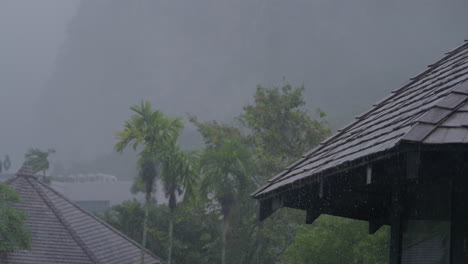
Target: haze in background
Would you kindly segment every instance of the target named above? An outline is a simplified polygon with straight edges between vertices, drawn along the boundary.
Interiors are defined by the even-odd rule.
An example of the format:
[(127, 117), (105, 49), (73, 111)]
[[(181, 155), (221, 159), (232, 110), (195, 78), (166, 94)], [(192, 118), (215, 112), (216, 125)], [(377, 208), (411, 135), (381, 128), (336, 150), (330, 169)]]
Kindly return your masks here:
[(55, 66), (54, 61), (66, 36), (65, 32), (69, 21), (75, 14), (79, 1), (67, 0), (0, 0), (0, 159), (3, 160), (5, 154), (9, 154), (13, 163), (11, 170), (16, 171), (21, 165), (24, 159), (24, 155), (29, 147), (49, 147), (32, 138), (39, 133), (48, 133), (41, 127), (46, 118), (37, 114), (38, 104), (43, 95), (45, 82), (51, 75)]
[[(439, 1), (435, 0), (359, 1), (331, 0), (196, 0), (142, 0), (138, 1), (118, 0), (82, 1), (44, 1), (22, 0), (20, 5), (7, 0), (10, 16), (1, 16), (0, 57), (10, 56), (8, 65), (1, 64), (0, 81), (2, 92), (0, 120), (6, 130), (1, 133), (0, 152), (13, 153), (20, 158), (28, 146), (55, 147), (62, 166), (74, 170), (131, 175), (134, 168), (134, 157), (112, 155), (115, 134), (130, 115), (129, 106), (145, 99), (166, 113), (183, 117), (188, 111), (203, 120), (229, 121), (250, 101), (257, 85), (280, 86), (287, 82), (305, 86), (308, 106), (311, 110), (320, 107), (329, 114), (328, 119), (335, 129), (350, 121), (353, 116), (369, 108), (373, 102), (399, 86), (467, 38), (468, 18), (465, 14), (468, 7), (466, 0)], [(184, 146), (195, 147), (200, 144), (196, 133), (190, 126), (184, 138)], [(10, 39), (17, 34), (25, 34), (25, 41)], [(55, 56), (56, 64), (52, 71), (51, 62)], [(4, 39), (8, 39), (10, 44), (3, 47)], [(62, 25), (66, 20), (68, 25), (66, 31)]]

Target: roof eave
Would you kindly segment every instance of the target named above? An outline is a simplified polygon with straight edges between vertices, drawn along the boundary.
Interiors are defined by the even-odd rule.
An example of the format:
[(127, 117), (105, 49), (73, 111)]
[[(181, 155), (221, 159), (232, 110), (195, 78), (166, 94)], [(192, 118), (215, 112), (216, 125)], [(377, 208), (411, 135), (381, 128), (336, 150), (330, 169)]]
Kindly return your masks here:
[(354, 160), (348, 161), (331, 168), (307, 176), (295, 182), (284, 185), (263, 194), (262, 191), (270, 186), (267, 184), (261, 187), (255, 192), (251, 194), (251, 197), (258, 200), (262, 200), (267, 199), (278, 196), (288, 191), (299, 188), (307, 184), (310, 184), (317, 181), (319, 178), (339, 174), (339, 173), (357, 168), (379, 160), (400, 154), (403, 150), (400, 145), (400, 142), (393, 147), (387, 150), (375, 153), (365, 156), (359, 158)]
[(260, 192), (270, 186), (268, 184), (261, 187), (255, 192), (251, 194), (251, 197), (258, 200), (263, 200), (277, 197), (288, 191), (302, 187), (307, 184), (315, 183), (320, 178), (335, 175), (350, 170), (387, 158), (401, 154), (417, 150), (418, 151), (432, 151), (436, 150), (441, 151), (451, 151), (455, 150), (460, 151), (468, 151), (468, 143), (426, 143), (418, 141), (401, 139), (393, 148), (381, 152), (375, 153), (350, 161), (341, 164), (335, 167), (327, 169), (318, 173), (309, 175), (304, 178), (292, 183), (281, 186), (266, 193), (262, 193)]

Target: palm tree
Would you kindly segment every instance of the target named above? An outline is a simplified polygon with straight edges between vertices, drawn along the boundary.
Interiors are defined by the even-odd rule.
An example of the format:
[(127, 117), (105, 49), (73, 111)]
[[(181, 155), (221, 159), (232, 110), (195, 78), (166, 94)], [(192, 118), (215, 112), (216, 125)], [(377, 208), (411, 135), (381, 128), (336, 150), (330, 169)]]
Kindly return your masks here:
[(124, 123), (124, 129), (116, 134), (118, 142), (115, 145), (116, 151), (122, 153), (130, 144), (135, 151), (140, 145), (144, 148), (140, 154), (139, 165), (140, 170), (139, 177), (144, 182), (145, 188), (145, 213), (143, 227), (143, 232), (141, 253), (140, 262), (144, 264), (144, 249), (146, 245), (147, 225), (152, 192), (154, 191), (154, 184), (158, 175), (158, 167), (160, 167), (162, 155), (161, 154), (168, 146), (172, 146), (176, 141), (180, 134), (184, 126), (180, 118), (172, 118), (164, 116), (162, 112), (156, 110), (152, 111), (150, 102), (146, 101), (142, 101), (140, 105), (136, 105), (129, 108), (136, 113), (131, 116), (129, 120)]
[(220, 204), (223, 220), (221, 228), (222, 234), (221, 264), (225, 264), (226, 246), (226, 235), (229, 228), (230, 219), (233, 207), (237, 198), (238, 193), (246, 186), (248, 180), (247, 173), (250, 161), (250, 154), (246, 147), (242, 145), (239, 140), (231, 139), (225, 139), (219, 146), (207, 149), (204, 154), (202, 160), (202, 174), (203, 176), (201, 185), (203, 193), (214, 195), (214, 199)]
[(169, 231), (168, 229), (169, 239), (167, 263), (171, 264), (172, 254), (173, 228), (174, 215), (177, 204), (177, 196), (184, 194), (184, 199), (193, 198), (195, 183), (199, 175), (198, 156), (198, 152), (194, 151), (181, 151), (178, 145), (173, 145), (165, 151), (162, 164), (162, 173), (161, 178), (166, 197), (169, 199), (168, 203), (170, 211), (169, 220)]
[(34, 172), (42, 171), (43, 172), (43, 176), (45, 179), (46, 175), (46, 170), (48, 170), (50, 166), (50, 164), (48, 160), (49, 155), (56, 152), (55, 151), (54, 149), (49, 149), (46, 151), (41, 151), (40, 149), (36, 148), (31, 148), (25, 155), (25, 160), (26, 158), (25, 164), (31, 166)]

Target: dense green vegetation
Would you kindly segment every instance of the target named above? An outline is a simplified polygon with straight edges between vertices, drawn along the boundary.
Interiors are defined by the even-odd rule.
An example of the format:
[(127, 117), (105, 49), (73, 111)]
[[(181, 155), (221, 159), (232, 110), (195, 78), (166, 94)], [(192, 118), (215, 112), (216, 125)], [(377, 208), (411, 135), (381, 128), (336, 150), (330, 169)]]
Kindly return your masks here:
[(20, 202), (20, 198), (16, 191), (12, 187), (0, 182), (0, 252), (11, 251), (19, 249), (26, 249), (30, 247), (30, 243), (31, 235), (25, 224), (28, 215), (24, 212), (11, 207), (11, 203), (15, 203)]
[(384, 227), (373, 235), (368, 235), (368, 223), (337, 217), (322, 215), (310, 226), (302, 225), (297, 228), (295, 242), (290, 246), (282, 257), (281, 263), (302, 263), (313, 264), (338, 263), (361, 264), (380, 264), (388, 262), (389, 246), (389, 227)]
[[(175, 263), (241, 263), (245, 264), (276, 263), (290, 264), (297, 263), (387, 263), (388, 231), (384, 229), (373, 236), (368, 235), (366, 223), (322, 215), (313, 225), (304, 225), (304, 213), (290, 209), (282, 209), (263, 222), (257, 222), (257, 202), (248, 195), (266, 181), (329, 135), (331, 131), (325, 120), (326, 114), (319, 109), (312, 113), (306, 110), (302, 87), (295, 88), (289, 85), (279, 88), (257, 87), (252, 104), (245, 106), (242, 113), (229, 124), (223, 124), (215, 121), (203, 122), (194, 116), (189, 116), (189, 120), (198, 130), (204, 139), (205, 147), (198, 152), (183, 152), (176, 143), (183, 127), (181, 119), (165, 117), (161, 112), (151, 110), (151, 105), (146, 102), (131, 108), (135, 113), (125, 124), (125, 128), (119, 133), (116, 148), (120, 152), (130, 145), (141, 153), (139, 163), (140, 173), (136, 179), (136, 189), (146, 193), (146, 202), (143, 206), (137, 201), (129, 201), (114, 207), (102, 216), (106, 221), (132, 238), (141, 242), (157, 255)], [(157, 177), (162, 181), (169, 205), (156, 205), (151, 199)], [(177, 199), (181, 195), (186, 199)]]
[[(135, 151), (140, 146), (142, 146), (138, 163), (140, 170), (136, 182), (136, 188), (145, 192), (145, 210), (143, 222), (143, 231), (142, 246), (146, 246), (149, 209), (152, 199), (156, 178), (161, 177), (169, 201), (170, 214), (169, 217), (169, 231), (168, 264), (171, 262), (173, 214), (175, 210), (177, 202), (177, 192), (181, 193), (183, 189), (190, 190), (192, 189), (194, 178), (198, 176), (196, 158), (193, 153), (180, 151), (177, 145), (177, 140), (183, 128), (183, 124), (180, 119), (164, 116), (162, 112), (156, 110), (152, 111), (150, 102), (142, 102), (141, 105), (136, 105), (129, 108), (135, 113), (124, 125), (124, 129), (117, 134), (118, 143), (115, 146), (116, 151), (123, 152), (126, 147), (131, 146)], [(144, 252), (142, 247), (141, 253), (141, 263), (144, 263)]]

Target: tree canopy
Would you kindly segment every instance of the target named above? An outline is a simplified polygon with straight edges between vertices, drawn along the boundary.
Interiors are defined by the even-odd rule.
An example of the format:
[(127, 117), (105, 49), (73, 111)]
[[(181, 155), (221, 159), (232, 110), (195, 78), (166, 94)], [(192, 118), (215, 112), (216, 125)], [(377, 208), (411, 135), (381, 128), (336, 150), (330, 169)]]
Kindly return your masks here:
[[(306, 107), (303, 97), (304, 87), (285, 86), (271, 88), (258, 86), (251, 104), (246, 105), (241, 113), (229, 124), (216, 121), (200, 121), (197, 116), (189, 115), (189, 120), (199, 131), (206, 145), (200, 152), (200, 180), (191, 181), (190, 188), (186, 185), (184, 177), (188, 172), (184, 155), (192, 152), (180, 150), (172, 137), (168, 137), (170, 144), (162, 144), (158, 155), (159, 169), (165, 178), (165, 191), (169, 201), (168, 205), (148, 205), (148, 245), (158, 256), (171, 251), (173, 263), (233, 263), (256, 264), (279, 263), (287, 264), (298, 263), (355, 263), (386, 263), (388, 230), (384, 229), (373, 236), (366, 235), (362, 222), (326, 216), (321, 216), (317, 222), (309, 226), (303, 224), (305, 216), (302, 211), (282, 209), (261, 223), (257, 219), (258, 205), (248, 194), (312, 148), (330, 134), (331, 130), (326, 121), (326, 114), (319, 109), (311, 111)], [(125, 233), (135, 237), (142, 231), (140, 224), (144, 222), (144, 208), (137, 201), (115, 206), (103, 218)], [(127, 132), (119, 134), (133, 139), (123, 142), (136, 148), (141, 144), (147, 149), (143, 142), (150, 137), (141, 137), (143, 132)], [(181, 189), (194, 196), (194, 203), (183, 202), (174, 211), (177, 195)], [(144, 126), (132, 117), (125, 128), (142, 127), (141, 131), (149, 131), (148, 126)], [(160, 219), (172, 219), (167, 222)]]
[(45, 176), (46, 171), (49, 169), (50, 165), (48, 158), (50, 154), (55, 153), (55, 149), (48, 149), (47, 151), (43, 151), (37, 148), (31, 148), (25, 155), (25, 164), (31, 166), (34, 172), (38, 172), (41, 171), (43, 172), (43, 176)]
[(21, 201), (19, 196), (13, 188), (3, 183), (0, 183), (0, 219), (2, 219), (0, 222), (0, 252), (5, 251), (11, 251), (21, 249), (26, 249), (30, 248), (30, 243), (31, 235), (25, 224), (27, 217), (27, 213), (11, 207), (11, 203), (18, 203)]
[(262, 183), (285, 167), (321, 141), (330, 134), (331, 130), (325, 120), (326, 114), (321, 110), (317, 108), (315, 112), (316, 118), (305, 107), (305, 102), (303, 96), (304, 88), (303, 86), (295, 88), (288, 84), (280, 88), (276, 87), (270, 88), (257, 86), (256, 92), (254, 96), (254, 103), (244, 107), (244, 111), (238, 118), (242, 127), (246, 128), (248, 132), (246, 136), (248, 141), (255, 153), (257, 165), (257, 174), (260, 175)]
[[(192, 197), (194, 192), (194, 186), (198, 176), (198, 159), (197, 152), (189, 151), (182, 151), (177, 144), (178, 139), (184, 126), (181, 119), (165, 116), (162, 112), (152, 109), (150, 102), (146, 101), (142, 101), (140, 105), (135, 105), (130, 108), (135, 114), (131, 116), (129, 120), (125, 122), (123, 130), (117, 133), (117, 142), (115, 146), (116, 151), (121, 152), (130, 145), (135, 151), (140, 146), (142, 147), (138, 161), (139, 173), (135, 181), (134, 188), (136, 191), (144, 189), (145, 194), (145, 210), (143, 224), (142, 246), (146, 248), (146, 245), (151, 197), (155, 189), (156, 180), (159, 178), (163, 185), (165, 194), (169, 201), (169, 209), (170, 209), (168, 230), (169, 236), (169, 242), (167, 258), (168, 264), (171, 264), (172, 250), (173, 217), (177, 204), (177, 196), (185, 193), (185, 197)], [(143, 249), (142, 247), (141, 262), (142, 264), (144, 260)]]

